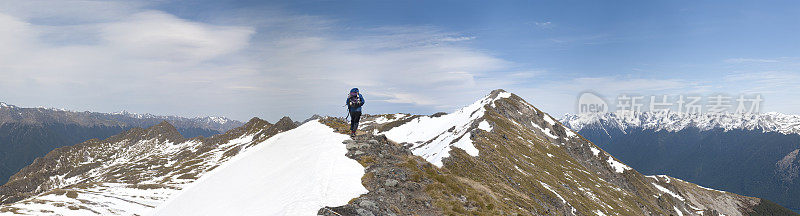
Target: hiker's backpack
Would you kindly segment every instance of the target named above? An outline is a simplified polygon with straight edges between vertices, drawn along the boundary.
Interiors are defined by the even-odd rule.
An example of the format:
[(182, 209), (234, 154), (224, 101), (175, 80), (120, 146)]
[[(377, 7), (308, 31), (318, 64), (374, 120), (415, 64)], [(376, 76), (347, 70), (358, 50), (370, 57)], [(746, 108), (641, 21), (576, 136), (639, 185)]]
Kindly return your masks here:
[(362, 106), (363, 105), (359, 96), (359, 93), (357, 92), (352, 92), (349, 94), (348, 101), (348, 106), (352, 108), (357, 108)]

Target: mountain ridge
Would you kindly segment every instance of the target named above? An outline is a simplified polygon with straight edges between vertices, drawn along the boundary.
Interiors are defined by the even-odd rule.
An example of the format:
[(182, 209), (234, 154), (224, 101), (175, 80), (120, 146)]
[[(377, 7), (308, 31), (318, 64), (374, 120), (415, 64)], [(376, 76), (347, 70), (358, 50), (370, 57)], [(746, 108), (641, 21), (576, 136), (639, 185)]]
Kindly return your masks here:
[[(19, 212), (25, 209), (15, 206), (28, 206), (32, 203), (49, 203), (51, 208), (69, 208), (73, 214), (118, 214), (126, 212), (145, 212), (176, 192), (182, 187), (219, 166), (222, 162), (226, 161), (258, 143), (278, 133), (293, 129), (297, 125), (289, 124), (275, 125), (258, 118), (254, 118), (242, 126), (207, 138), (201, 137), (183, 138), (169, 122), (165, 121), (147, 128), (134, 128), (102, 140), (94, 139), (72, 146), (66, 146), (54, 150), (12, 176), (9, 182), (0, 187), (0, 199), (5, 205), (4, 209)], [(57, 198), (66, 194), (102, 200), (105, 202), (89, 202), (77, 200), (73, 203), (61, 201)], [(128, 197), (125, 193), (139, 194), (140, 198)]]
[(114, 114), (84, 111), (79, 112), (53, 108), (28, 108), (2, 103), (0, 107), (0, 183), (4, 183), (12, 175), (24, 167), (32, 163), (35, 158), (43, 156), (50, 151), (56, 148), (79, 143), (94, 138), (103, 139), (136, 127), (145, 128), (167, 121), (177, 129), (182, 137), (210, 136), (221, 133), (241, 125), (243, 123), (225, 118), (211, 117), (186, 118), (174, 116), (159, 116), (147, 114), (133, 114), (125, 112)]
[(162, 120), (167, 120), (180, 127), (204, 127), (223, 132), (242, 125), (243, 123), (229, 118), (216, 116), (192, 117), (193, 118), (170, 115), (140, 114), (123, 111), (111, 113), (107, 113), (86, 111), (76, 111), (54, 108), (45, 108), (41, 107), (33, 108), (26, 108), (8, 104), (3, 102), (0, 108), (0, 124), (13, 123), (21, 123), (41, 125), (41, 124), (70, 122), (84, 126), (115, 126), (144, 127), (158, 123)]
[[(577, 213), (601, 215), (608, 214), (638, 215), (681, 214), (715, 214), (738, 215), (757, 213), (754, 206), (770, 206), (768, 202), (762, 202), (757, 198), (750, 198), (703, 188), (690, 183), (675, 185), (677, 181), (665, 182), (640, 174), (557, 121), (552, 116), (539, 110), (516, 95), (500, 90), (496, 90), (477, 102), (451, 113), (428, 116), (401, 114), (390, 114), (371, 116), (363, 121), (362, 129), (385, 135), (390, 139), (410, 147), (413, 153), (444, 169), (451, 170), (451, 174), (479, 181), (497, 181), (483, 186), (502, 191), (495, 184), (532, 191), (542, 191), (542, 194), (532, 194), (526, 198), (513, 199), (522, 214), (573, 214)], [(584, 186), (585, 181), (596, 181), (612, 184), (605, 186)], [(555, 201), (524, 206), (518, 206), (531, 201), (526, 199)], [(609, 197), (609, 192), (620, 191), (621, 195), (598, 199), (597, 196)], [(445, 204), (441, 206), (447, 215), (448, 209), (461, 207)], [(555, 168), (545, 161), (559, 160)], [(502, 178), (479, 173), (502, 174)], [(447, 200), (459, 200), (453, 197), (438, 197)], [(582, 173), (596, 176), (575, 177)], [(440, 127), (429, 127), (440, 123), (446, 124)], [(651, 196), (642, 194), (652, 194), (658, 200), (651, 200)], [(616, 203), (617, 198), (629, 201)], [(474, 211), (483, 212), (487, 210), (479, 208)], [(564, 173), (567, 168), (576, 170)], [(469, 201), (481, 197), (469, 197)], [(515, 208), (505, 209), (516, 212)], [(459, 115), (461, 119), (451, 119)], [(605, 204), (606, 200), (615, 204)], [(556, 196), (548, 195), (547, 190)], [(483, 113), (477, 117), (474, 113)], [(770, 208), (785, 209), (774, 206)]]
[[(644, 176), (521, 98), (503, 90), (496, 90), (474, 103), (452, 113), (427, 116), (404, 114), (365, 115), (356, 140), (346, 140), (347, 123), (345, 119), (328, 117), (308, 122), (294, 131), (294, 122), (287, 118), (273, 124), (254, 118), (243, 126), (211, 138), (194, 138), (178, 143), (159, 136), (129, 136), (137, 139), (98, 141), (64, 149), (46, 158), (54, 162), (74, 161), (57, 166), (49, 174), (30, 179), (48, 179), (45, 184), (24, 185), (26, 197), (6, 204), (1, 209), (18, 213), (48, 211), (68, 214), (147, 214), (188, 210), (202, 214), (224, 210), (213, 204), (214, 197), (224, 197), (225, 206), (243, 214), (264, 214), (256, 208), (241, 205), (271, 198), (262, 196), (277, 191), (300, 193), (282, 198), (281, 202), (293, 204), (269, 208), (274, 213), (331, 214), (329, 210), (346, 210), (346, 215), (389, 215), (404, 214), (402, 208), (410, 206), (440, 215), (756, 215), (787, 210), (764, 200), (706, 188), (668, 176)], [(334, 158), (342, 163), (358, 162), (362, 173), (364, 177), (341, 179), (334, 173), (319, 175), (318, 169), (327, 170)], [(368, 191), (347, 190), (345, 194), (364, 193), (347, 201), (337, 193), (335, 200), (324, 197), (327, 191), (342, 183), (364, 185)], [(120, 209), (130, 203), (97, 198), (97, 194), (119, 197), (132, 197), (141, 205)], [(291, 173), (312, 178), (302, 181), (275, 181), (270, 176)], [(265, 150), (273, 148), (306, 155), (300, 158)], [(335, 154), (318, 154), (317, 147), (330, 148)], [(90, 198), (113, 203), (104, 205), (82, 201)], [(302, 186), (301, 182), (312, 182), (322, 188)], [(275, 166), (253, 167), (267, 161)], [(5, 197), (5, 185), (0, 188), (0, 199)], [(295, 161), (312, 167), (293, 167)], [(98, 161), (102, 164), (86, 166), (88, 161)], [(247, 181), (251, 176), (264, 181)], [(226, 179), (239, 183), (225, 184)], [(285, 176), (290, 180), (299, 176)], [(216, 175), (225, 173), (236, 176)], [(30, 170), (42, 170), (33, 166)]]

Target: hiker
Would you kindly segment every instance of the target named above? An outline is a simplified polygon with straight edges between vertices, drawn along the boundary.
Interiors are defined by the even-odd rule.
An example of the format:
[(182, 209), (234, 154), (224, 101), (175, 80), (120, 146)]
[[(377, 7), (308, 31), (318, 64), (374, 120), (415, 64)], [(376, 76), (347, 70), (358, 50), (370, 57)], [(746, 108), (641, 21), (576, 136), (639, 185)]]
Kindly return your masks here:
[(352, 88), (350, 92), (346, 101), (346, 104), (348, 108), (349, 114), (351, 117), (351, 124), (350, 126), (351, 136), (355, 136), (356, 131), (358, 127), (359, 122), (362, 112), (361, 108), (365, 102), (364, 98), (359, 92), (358, 88)]

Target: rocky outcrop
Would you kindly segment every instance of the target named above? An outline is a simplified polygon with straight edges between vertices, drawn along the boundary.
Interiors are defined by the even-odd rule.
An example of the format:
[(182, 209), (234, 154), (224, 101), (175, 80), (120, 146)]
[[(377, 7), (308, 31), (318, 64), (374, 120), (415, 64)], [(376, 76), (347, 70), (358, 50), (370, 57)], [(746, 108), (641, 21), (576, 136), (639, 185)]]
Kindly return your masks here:
[(791, 183), (797, 178), (800, 173), (800, 157), (798, 157), (798, 152), (800, 152), (800, 149), (795, 149), (797, 150), (792, 151), (776, 163), (777, 170), (776, 171), (779, 177), (785, 182)]

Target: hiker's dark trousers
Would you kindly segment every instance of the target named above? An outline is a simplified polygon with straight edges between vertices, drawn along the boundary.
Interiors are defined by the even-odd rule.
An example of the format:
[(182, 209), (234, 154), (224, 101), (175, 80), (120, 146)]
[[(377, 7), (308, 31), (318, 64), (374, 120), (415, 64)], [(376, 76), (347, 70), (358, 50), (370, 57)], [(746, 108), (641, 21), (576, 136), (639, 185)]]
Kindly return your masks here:
[(352, 131), (356, 131), (358, 127), (360, 118), (361, 116), (361, 112), (359, 111), (350, 111), (351, 121), (350, 130)]

